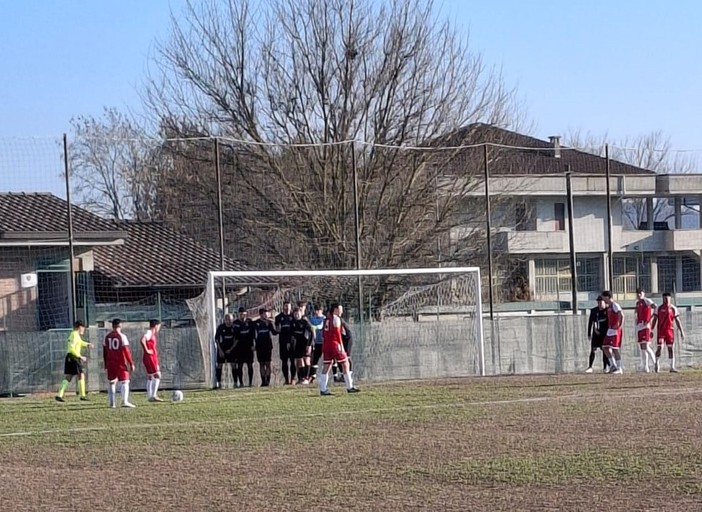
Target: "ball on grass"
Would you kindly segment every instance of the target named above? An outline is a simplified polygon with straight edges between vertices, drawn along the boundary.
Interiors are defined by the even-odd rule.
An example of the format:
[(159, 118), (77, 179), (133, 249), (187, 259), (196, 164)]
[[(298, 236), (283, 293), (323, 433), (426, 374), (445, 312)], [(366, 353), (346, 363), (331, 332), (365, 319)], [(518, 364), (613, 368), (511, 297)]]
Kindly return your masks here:
[(183, 401), (184, 397), (183, 392), (179, 390), (174, 390), (171, 397), (173, 402), (178, 402)]

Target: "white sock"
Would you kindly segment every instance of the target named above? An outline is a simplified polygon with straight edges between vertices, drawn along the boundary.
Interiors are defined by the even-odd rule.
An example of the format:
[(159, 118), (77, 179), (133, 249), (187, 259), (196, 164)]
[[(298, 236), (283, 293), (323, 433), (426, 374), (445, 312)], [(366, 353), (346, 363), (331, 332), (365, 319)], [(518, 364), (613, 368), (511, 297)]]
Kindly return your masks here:
[(344, 382), (345, 380), (347, 390), (353, 388), (353, 380), (351, 375), (351, 371), (343, 374)]
[(129, 389), (130, 381), (125, 381), (121, 382), (121, 389), (122, 403), (123, 405), (129, 403)]
[(646, 368), (648, 365), (648, 354), (646, 351), (642, 350), (640, 352), (641, 360), (641, 364), (642, 368)]
[(108, 382), (108, 386), (107, 390), (108, 394), (108, 404), (111, 408), (115, 405), (116, 383), (116, 382)]
[(323, 373), (319, 376), (320, 390), (322, 392), (326, 392), (327, 390), (327, 386), (329, 377), (329, 373)]
[(670, 364), (670, 368), (673, 369), (675, 368), (675, 361), (674, 356), (671, 358), (669, 358)]
[(153, 395), (152, 396), (153, 381), (152, 379), (148, 379), (147, 382), (146, 391), (147, 389), (147, 398), (150, 399), (151, 399)]
[(649, 345), (646, 350), (647, 356), (649, 357), (651, 362), (655, 362), (656, 358), (655, 357), (655, 353), (651, 347)]
[(608, 362), (609, 360), (610, 367), (615, 369), (617, 368), (616, 361), (614, 358), (615, 357), (608, 357)]
[(152, 380), (153, 384), (152, 385), (153, 387), (152, 392), (152, 396), (155, 397), (157, 396), (158, 389), (160, 382), (160, 378), (153, 378)]
[(619, 359), (615, 361), (616, 367), (617, 369), (621, 370), (622, 368), (622, 361), (623, 360)]

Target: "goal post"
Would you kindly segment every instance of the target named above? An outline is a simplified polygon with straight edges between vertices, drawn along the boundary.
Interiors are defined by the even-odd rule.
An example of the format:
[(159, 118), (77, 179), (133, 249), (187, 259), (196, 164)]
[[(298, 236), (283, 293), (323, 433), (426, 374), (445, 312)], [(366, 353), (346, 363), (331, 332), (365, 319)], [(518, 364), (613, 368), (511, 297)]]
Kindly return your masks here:
[[(284, 302), (305, 304), (307, 316), (313, 314), (315, 308), (327, 309), (331, 303), (338, 302), (344, 306), (344, 316), (353, 335), (351, 354), (355, 375), (365, 380), (386, 380), (436, 378), (485, 375), (485, 363), (480, 269), (475, 266), (407, 269), (260, 271), (212, 271), (208, 273), (207, 287), (204, 294), (188, 303), (195, 319), (202, 349), (204, 371), (214, 386), (216, 355), (214, 334), (225, 313), (234, 313), (243, 305), (251, 319), (257, 319), (259, 308), (264, 307), (275, 315), (281, 311)], [(278, 342), (274, 337), (273, 368), (279, 379)], [(357, 283), (360, 277), (363, 284), (360, 297)]]

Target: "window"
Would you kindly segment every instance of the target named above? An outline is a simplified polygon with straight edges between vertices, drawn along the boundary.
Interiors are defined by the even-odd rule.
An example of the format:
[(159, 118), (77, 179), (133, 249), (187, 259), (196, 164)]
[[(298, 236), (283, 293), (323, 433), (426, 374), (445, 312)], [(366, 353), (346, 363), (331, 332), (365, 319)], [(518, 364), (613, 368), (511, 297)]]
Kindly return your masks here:
[[(569, 259), (559, 258), (560, 259), (535, 259), (535, 291), (537, 295), (558, 295), (559, 293), (571, 291), (571, 275)], [(601, 262), (599, 257), (578, 257), (576, 260), (578, 291), (599, 291), (601, 286)]]
[(700, 268), (700, 262), (698, 258), (683, 256), (682, 259), (682, 291), (684, 292), (701, 291)]
[(670, 292), (672, 293), (676, 291), (676, 280), (677, 268), (676, 257), (659, 257), (657, 261), (658, 267), (658, 283), (659, 291), (664, 292)]
[(556, 231), (565, 231), (565, 203), (554, 203), (554, 217), (556, 225)]
[(613, 272), (614, 276), (613, 293), (621, 295), (635, 295), (637, 287), (642, 287), (646, 290), (650, 290), (650, 270), (651, 266), (650, 257), (634, 256), (622, 256), (613, 258)]
[(536, 230), (535, 219), (532, 218), (530, 205), (526, 203), (517, 203), (515, 206), (515, 231), (532, 231)]

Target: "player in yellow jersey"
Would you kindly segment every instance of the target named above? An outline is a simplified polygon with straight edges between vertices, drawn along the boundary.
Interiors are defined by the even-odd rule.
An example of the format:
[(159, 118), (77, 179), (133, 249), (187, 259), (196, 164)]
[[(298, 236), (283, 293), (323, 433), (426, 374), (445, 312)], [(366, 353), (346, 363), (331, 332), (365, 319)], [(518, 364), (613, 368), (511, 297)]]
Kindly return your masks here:
[(78, 377), (78, 381), (80, 392), (80, 400), (87, 401), (83, 364), (87, 358), (81, 355), (81, 350), (86, 347), (92, 348), (94, 346), (81, 338), (85, 331), (85, 324), (80, 320), (75, 322), (74, 327), (67, 340), (67, 353), (65, 358), (64, 369), (65, 377), (61, 384), (55, 399), (60, 402), (65, 402), (64, 394), (74, 376)]

